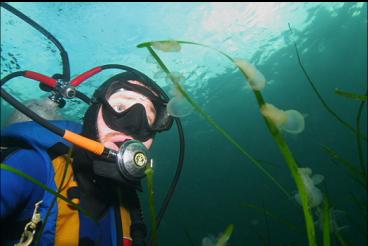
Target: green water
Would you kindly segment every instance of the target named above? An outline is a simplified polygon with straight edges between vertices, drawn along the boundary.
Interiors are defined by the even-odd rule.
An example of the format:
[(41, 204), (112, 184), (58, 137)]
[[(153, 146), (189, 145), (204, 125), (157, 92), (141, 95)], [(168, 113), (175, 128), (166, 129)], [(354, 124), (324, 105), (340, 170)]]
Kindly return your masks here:
[[(360, 167), (355, 136), (326, 111), (308, 83), (297, 61), (293, 40), (298, 44), (304, 65), (325, 100), (345, 121), (354, 126), (360, 102), (336, 95), (335, 88), (362, 95), (367, 91), (367, 3), (262, 3), (258, 4), (236, 3), (232, 4), (210, 3), (159, 3), (116, 4), (102, 3), (14, 3), (13, 5), (42, 25), (62, 42), (70, 57), (72, 77), (93, 67), (107, 63), (119, 63), (135, 67), (153, 78), (160, 69), (150, 62), (148, 50), (135, 48), (137, 44), (147, 41), (169, 39), (185, 40), (203, 43), (225, 52), (231, 56), (247, 59), (254, 63), (267, 79), (266, 87), (262, 92), (266, 101), (284, 109), (296, 109), (305, 115), (306, 129), (299, 135), (284, 134), (295, 157), (302, 167), (309, 167), (326, 178), (318, 187), (329, 196), (330, 204), (334, 209), (345, 211), (336, 218), (340, 226), (349, 226), (339, 232), (349, 245), (366, 245), (367, 191), (353, 179), (347, 168), (331, 159), (320, 145), (324, 145), (333, 149), (342, 157)], [(218, 132), (194, 111), (191, 115), (182, 119), (186, 141), (185, 166), (175, 194), (158, 231), (158, 245), (200, 245), (203, 238), (211, 234), (216, 238), (230, 223), (235, 225), (228, 245), (308, 245), (302, 208), (293, 199), (289, 199), (262, 173)], [(214, 51), (200, 47), (184, 45), (179, 53), (158, 53), (167, 66), (185, 76), (184, 86), (190, 96), (246, 149), (293, 195), (296, 188), (290, 173), (260, 114), (255, 97), (239, 71), (227, 60)], [(50, 75), (60, 71), (58, 52), (42, 36), (18, 19), (1, 8), (1, 77), (18, 70), (31, 70)], [(157, 135), (153, 149), (155, 163), (154, 182), (157, 208), (159, 208), (175, 170), (179, 146), (176, 129)], [(48, 95), (39, 90), (36, 83), (23, 79), (16, 79), (4, 87), (22, 101)], [(79, 121), (87, 107), (74, 99), (60, 112), (68, 119)], [(87, 81), (79, 89), (88, 95), (113, 72), (106, 72)], [(263, 208), (297, 226), (294, 230), (277, 220), (245, 205), (250, 203)], [(1, 125), (5, 125), (12, 108), (2, 101)], [(147, 192), (141, 194), (147, 225), (150, 225)], [(367, 107), (363, 107), (361, 130), (367, 135)], [(157, 82), (168, 92), (172, 84), (157, 76)], [(318, 246), (322, 244), (322, 233), (316, 224)], [(364, 166), (367, 165), (366, 142), (363, 141)], [(295, 29), (294, 35), (289, 32), (288, 22)], [(332, 235), (332, 245), (339, 245), (336, 238)]]

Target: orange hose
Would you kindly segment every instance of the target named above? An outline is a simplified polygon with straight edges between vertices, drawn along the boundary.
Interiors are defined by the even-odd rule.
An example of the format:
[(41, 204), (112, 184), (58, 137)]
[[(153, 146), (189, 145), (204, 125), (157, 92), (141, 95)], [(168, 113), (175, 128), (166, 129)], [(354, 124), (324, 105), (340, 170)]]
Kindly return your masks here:
[(103, 152), (105, 147), (100, 143), (98, 142), (82, 136), (72, 132), (68, 130), (65, 130), (65, 132), (63, 138), (68, 141), (81, 147), (98, 155), (101, 155)]

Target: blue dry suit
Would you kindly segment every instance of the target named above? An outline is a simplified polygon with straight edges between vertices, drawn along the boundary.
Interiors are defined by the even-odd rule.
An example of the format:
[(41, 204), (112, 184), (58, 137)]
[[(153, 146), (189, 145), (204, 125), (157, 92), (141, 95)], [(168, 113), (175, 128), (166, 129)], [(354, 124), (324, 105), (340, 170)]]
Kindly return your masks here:
[[(55, 199), (55, 196), (24, 178), (7, 170), (1, 169), (0, 215), (1, 221), (1, 245), (13, 245), (18, 242), (24, 229), (24, 225), (30, 221), (35, 208), (35, 203), (42, 200), (39, 211), (44, 224), (47, 211), (51, 208), (44, 230), (41, 236), (40, 245), (116, 245), (121, 235), (120, 245), (132, 245), (132, 239), (130, 235), (130, 229), (131, 221), (129, 212), (122, 207), (118, 208), (109, 208), (103, 218), (96, 223), (84, 214), (60, 199)], [(4, 143), (17, 145), (16, 150), (8, 147), (6, 155), (2, 154), (2, 162), (31, 176), (57, 192), (58, 183), (65, 170), (65, 155), (54, 156), (49, 150), (60, 143), (70, 148), (71, 144), (59, 136), (53, 133), (34, 122), (30, 121), (13, 124), (1, 131), (2, 148)], [(81, 125), (70, 121), (52, 121), (53, 124), (63, 129), (67, 129), (76, 133), (81, 133)], [(69, 168), (66, 177), (65, 189), (61, 194), (67, 196), (68, 189), (78, 186), (73, 175), (72, 168)], [(116, 228), (123, 228), (119, 233)], [(7, 237), (7, 242), (2, 241)], [(122, 224), (117, 225), (117, 221)]]

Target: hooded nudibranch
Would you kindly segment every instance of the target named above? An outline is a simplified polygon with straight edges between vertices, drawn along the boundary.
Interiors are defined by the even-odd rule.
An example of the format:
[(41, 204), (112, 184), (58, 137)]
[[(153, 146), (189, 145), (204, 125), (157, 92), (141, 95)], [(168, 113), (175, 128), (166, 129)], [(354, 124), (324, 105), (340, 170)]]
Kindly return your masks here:
[(300, 133), (304, 130), (305, 126), (304, 118), (302, 114), (299, 112), (295, 110), (288, 110), (284, 111), (275, 107), (274, 105), (265, 103), (261, 108), (261, 112), (264, 116), (270, 120), (280, 129), (285, 131), (289, 133), (296, 134)]
[(171, 40), (170, 41), (154, 42), (152, 43), (152, 47), (154, 47), (156, 49), (160, 50), (164, 52), (179, 52), (181, 50), (181, 46), (180, 45), (177, 41)]
[[(174, 95), (173, 96), (170, 100), (167, 105), (167, 110), (168, 114), (174, 117), (184, 117), (189, 115), (193, 112), (193, 108), (189, 102), (187, 100), (180, 92), (176, 85), (174, 85), (174, 87), (170, 90), (170, 94)], [(184, 76), (177, 72), (173, 72), (168, 75), (167, 75), (166, 79), (168, 83), (172, 80), (176, 81), (176, 83), (180, 83), (183, 79), (184, 81)]]
[(250, 85), (253, 90), (257, 90), (258, 91), (262, 90), (265, 86), (266, 82), (264, 75), (260, 72), (258, 70), (254, 65), (249, 62), (245, 60), (236, 58), (235, 60), (234, 58), (234, 62), (239, 68), (241, 70), (245, 73), (248, 79)]
[(289, 133), (296, 134), (300, 133), (304, 130), (305, 126), (305, 123), (303, 115), (299, 112), (295, 110), (291, 109), (283, 112), (286, 114), (287, 120), (280, 128)]
[[(325, 177), (319, 174), (314, 174), (312, 177), (312, 170), (309, 168), (298, 168), (298, 172), (302, 179), (305, 186), (305, 189), (308, 196), (308, 203), (311, 208), (319, 206), (322, 203), (323, 197), (322, 193), (316, 185), (320, 184), (323, 180), (324, 178)], [(294, 197), (299, 204), (302, 205), (300, 195), (298, 192)]]

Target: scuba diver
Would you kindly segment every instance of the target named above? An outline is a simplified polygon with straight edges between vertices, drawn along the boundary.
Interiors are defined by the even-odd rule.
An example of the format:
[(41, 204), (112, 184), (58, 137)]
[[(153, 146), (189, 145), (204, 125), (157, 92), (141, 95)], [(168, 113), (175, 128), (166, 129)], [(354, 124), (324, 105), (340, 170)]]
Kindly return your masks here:
[[(1, 79), (1, 97), (33, 121), (19, 122), (13, 124), (1, 130), (1, 188), (0, 199), (1, 245), (104, 245), (143, 246), (151, 243), (143, 217), (137, 191), (142, 191), (141, 182), (145, 175), (145, 169), (154, 165), (149, 151), (156, 133), (169, 130), (175, 121), (177, 125), (180, 139), (180, 152), (176, 172), (157, 217), (156, 225), (158, 227), (174, 191), (182, 169), (184, 152), (184, 135), (179, 119), (171, 117), (167, 110), (168, 96), (156, 83), (143, 73), (130, 67), (117, 64), (109, 64), (93, 68), (71, 80), (67, 53), (56, 39), (38, 24), (8, 4), (1, 2), (1, 6), (22, 19), (38, 30), (56, 45), (60, 51), (63, 65), (63, 73), (51, 77), (31, 71), (19, 71), (8, 75)], [(65, 105), (67, 99), (76, 97), (89, 104), (81, 124), (65, 120), (46, 120), (13, 97), (4, 90), (3, 85), (10, 80), (17, 77), (23, 77), (38, 81), (42, 90), (51, 92), (49, 99), (61, 107)], [(91, 99), (75, 88), (92, 76), (106, 69), (116, 69), (125, 70), (108, 79), (96, 90)], [(41, 187), (37, 182), (58, 193), (58, 197)], [(18, 173), (26, 174), (33, 178), (33, 183)]]

